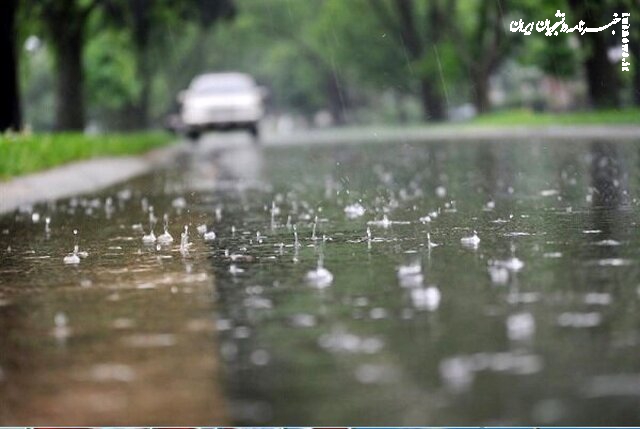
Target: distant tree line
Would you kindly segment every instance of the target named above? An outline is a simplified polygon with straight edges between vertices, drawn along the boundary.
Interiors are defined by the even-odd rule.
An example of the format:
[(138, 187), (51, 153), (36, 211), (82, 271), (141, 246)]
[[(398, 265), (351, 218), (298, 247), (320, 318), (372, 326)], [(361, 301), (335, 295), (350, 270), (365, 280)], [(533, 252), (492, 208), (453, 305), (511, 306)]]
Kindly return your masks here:
[(218, 20), (231, 18), (235, 12), (232, 0), (21, 0), (3, 1), (0, 11), (3, 21), (1, 42), (8, 52), (7, 64), (1, 68), (8, 77), (2, 81), (8, 88), (2, 97), (12, 115), (1, 114), (0, 129), (19, 129), (21, 125), (20, 107), (17, 83), (19, 30), (39, 33), (48, 44), (53, 55), (55, 79), (55, 130), (84, 130), (86, 123), (85, 82), (87, 73), (84, 55), (87, 42), (99, 32), (112, 28), (128, 31), (135, 71), (135, 78), (141, 90), (121, 107), (125, 115), (140, 128), (147, 127), (150, 85), (151, 79), (154, 75), (150, 55), (154, 49), (161, 49), (167, 39), (163, 34), (163, 26), (180, 26), (192, 21), (206, 28)]
[[(50, 128), (58, 130), (81, 130), (87, 127), (88, 117), (98, 118), (109, 128), (129, 129), (150, 127), (175, 106), (175, 95), (196, 72), (237, 69), (251, 73), (271, 89), (270, 103), (275, 111), (293, 111), (309, 116), (322, 109), (329, 111), (336, 124), (349, 122), (357, 109), (378, 110), (384, 93), (393, 98), (398, 121), (404, 118), (414, 99), (424, 121), (443, 121), (452, 106), (470, 101), (480, 115), (490, 110), (491, 78), (510, 62), (537, 67), (550, 76), (584, 81), (592, 108), (607, 108), (640, 103), (640, 0), (315, 0), (4, 0), (0, 2), (0, 45), (4, 63), (0, 70), (0, 130), (21, 128), (25, 116), (35, 116), (20, 105), (38, 106), (43, 116), (51, 117)], [(611, 20), (614, 12), (632, 12), (632, 72), (622, 73), (618, 64), (609, 60), (608, 51), (619, 43), (620, 36), (607, 31), (576, 36), (562, 35), (550, 38), (538, 33), (527, 37), (509, 32), (509, 22), (521, 18), (528, 22), (553, 18), (558, 8), (567, 13), (567, 22), (603, 25)], [(44, 43), (46, 55), (35, 65), (23, 48), (26, 38), (35, 35)]]

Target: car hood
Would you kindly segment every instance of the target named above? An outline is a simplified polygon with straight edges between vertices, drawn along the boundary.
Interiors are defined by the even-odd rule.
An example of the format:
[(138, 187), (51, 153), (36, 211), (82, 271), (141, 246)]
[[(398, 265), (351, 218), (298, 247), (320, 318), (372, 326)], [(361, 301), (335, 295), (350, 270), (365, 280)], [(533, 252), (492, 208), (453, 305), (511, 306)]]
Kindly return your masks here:
[(187, 96), (185, 100), (185, 105), (192, 107), (229, 107), (254, 105), (260, 103), (260, 96), (256, 93), (239, 93), (237, 94), (196, 94)]

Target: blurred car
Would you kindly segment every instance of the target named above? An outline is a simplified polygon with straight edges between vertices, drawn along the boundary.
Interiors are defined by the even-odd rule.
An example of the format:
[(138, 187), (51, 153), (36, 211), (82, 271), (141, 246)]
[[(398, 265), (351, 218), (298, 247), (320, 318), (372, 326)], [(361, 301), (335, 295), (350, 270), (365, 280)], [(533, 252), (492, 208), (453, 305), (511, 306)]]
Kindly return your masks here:
[(181, 104), (180, 115), (181, 125), (190, 139), (196, 140), (205, 130), (224, 130), (245, 129), (257, 140), (259, 134), (258, 124), (264, 114), (263, 100), (266, 92), (264, 88), (257, 85), (252, 77), (242, 73), (231, 72), (229, 73), (209, 73), (196, 76), (191, 82), (187, 90), (179, 92), (178, 100)]

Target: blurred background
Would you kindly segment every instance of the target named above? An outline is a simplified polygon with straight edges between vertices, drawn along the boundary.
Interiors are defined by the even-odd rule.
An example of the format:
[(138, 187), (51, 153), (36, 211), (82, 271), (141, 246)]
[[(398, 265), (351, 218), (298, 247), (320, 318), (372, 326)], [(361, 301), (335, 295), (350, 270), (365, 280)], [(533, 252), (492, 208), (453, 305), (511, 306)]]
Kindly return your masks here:
[[(0, 0), (0, 424), (174, 425), (189, 424), (280, 425), (290, 423), (384, 425), (640, 425), (640, 228), (640, 0)], [(622, 72), (622, 23), (596, 33), (555, 35), (511, 33), (510, 22), (558, 21), (557, 10), (565, 12), (567, 26), (606, 27), (617, 13), (631, 13), (630, 71)], [(215, 128), (244, 130), (245, 136), (201, 138), (199, 145), (177, 144)], [(64, 163), (91, 158), (91, 162), (50, 170)], [(252, 115), (237, 119), (240, 104)], [(103, 158), (146, 153), (128, 160)]]
[[(214, 71), (241, 71), (249, 74), (268, 90), (266, 128), (279, 132), (299, 128), (348, 125), (468, 120), (474, 116), (504, 112), (561, 112), (595, 109), (632, 108), (640, 104), (640, 31), (640, 0), (570, 0), (554, 1), (522, 0), (352, 0), (295, 1), (291, 0), (4, 0), (0, 5), (2, 53), (0, 129), (113, 131), (165, 127), (168, 116), (178, 110), (177, 94), (199, 73)], [(610, 23), (614, 12), (631, 12), (631, 72), (621, 72), (621, 34), (610, 30), (582, 35), (564, 33), (552, 38), (536, 32), (528, 36), (508, 31), (511, 20), (528, 22), (549, 19), (553, 25), (557, 9), (564, 11), (569, 27), (583, 20), (592, 28)]]

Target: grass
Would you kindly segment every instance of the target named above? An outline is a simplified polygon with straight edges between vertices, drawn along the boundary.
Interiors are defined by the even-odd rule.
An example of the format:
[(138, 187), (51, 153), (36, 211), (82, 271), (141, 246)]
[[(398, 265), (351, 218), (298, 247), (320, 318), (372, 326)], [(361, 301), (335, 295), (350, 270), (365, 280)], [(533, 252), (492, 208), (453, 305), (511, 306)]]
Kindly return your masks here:
[(122, 156), (139, 154), (154, 148), (166, 145), (172, 142), (174, 138), (168, 134), (160, 132), (146, 132), (144, 133), (93, 135), (86, 135), (79, 133), (27, 134), (0, 134), (0, 178), (4, 179), (57, 166), (68, 162), (104, 156)]
[(640, 108), (625, 108), (627, 109), (558, 113), (548, 113), (550, 112), (539, 113), (524, 109), (518, 110), (503, 111), (491, 113), (477, 117), (466, 123), (472, 125), (511, 126), (517, 125), (530, 126), (571, 125), (582, 125), (586, 124), (605, 125), (640, 124)]

